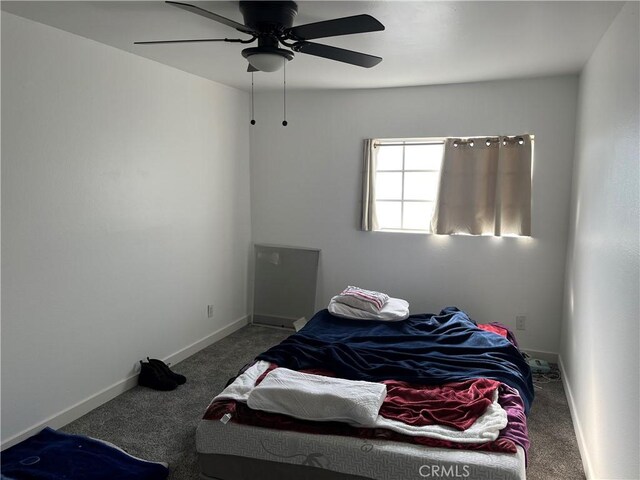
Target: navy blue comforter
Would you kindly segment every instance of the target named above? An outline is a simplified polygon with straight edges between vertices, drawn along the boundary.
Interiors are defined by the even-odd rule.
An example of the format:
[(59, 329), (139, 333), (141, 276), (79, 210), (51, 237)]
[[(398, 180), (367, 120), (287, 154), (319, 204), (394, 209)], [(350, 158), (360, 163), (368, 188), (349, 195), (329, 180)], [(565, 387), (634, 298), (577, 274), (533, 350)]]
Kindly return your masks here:
[(39, 433), (3, 451), (1, 458), (1, 480), (8, 480), (163, 480), (168, 477), (169, 469), (160, 463), (145, 461), (132, 456), (110, 445), (89, 437), (64, 433), (47, 427)]
[(431, 314), (412, 315), (405, 321), (393, 322), (350, 320), (333, 316), (326, 309), (317, 313), (302, 330), (257, 357), (294, 370), (317, 368), (325, 368), (344, 378), (360, 380), (379, 381), (391, 379), (424, 384), (439, 384), (471, 378), (491, 378), (506, 383), (519, 391), (528, 414), (534, 395), (530, 369), (520, 351), (506, 339), (496, 334), (479, 329), (466, 313), (454, 307), (447, 307), (437, 315)]

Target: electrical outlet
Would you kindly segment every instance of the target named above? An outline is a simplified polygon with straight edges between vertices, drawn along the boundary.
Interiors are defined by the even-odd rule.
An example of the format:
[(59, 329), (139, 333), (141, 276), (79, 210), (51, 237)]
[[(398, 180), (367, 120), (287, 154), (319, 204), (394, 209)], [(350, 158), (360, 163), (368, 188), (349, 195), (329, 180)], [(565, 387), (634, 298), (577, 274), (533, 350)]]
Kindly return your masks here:
[(209, 318), (213, 318), (214, 314), (214, 306), (212, 305), (208, 305), (207, 308), (207, 317)]
[(526, 330), (526, 316), (524, 315), (518, 315), (520, 316), (516, 316), (516, 329), (519, 330)]

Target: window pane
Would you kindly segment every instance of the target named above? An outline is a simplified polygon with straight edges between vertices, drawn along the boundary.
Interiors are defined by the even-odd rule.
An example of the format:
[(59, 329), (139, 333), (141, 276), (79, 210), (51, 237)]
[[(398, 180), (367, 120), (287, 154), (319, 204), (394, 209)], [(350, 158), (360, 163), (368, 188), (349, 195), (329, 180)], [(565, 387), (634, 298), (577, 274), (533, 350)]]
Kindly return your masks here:
[(431, 201), (435, 200), (439, 179), (439, 172), (406, 172), (404, 178), (404, 200), (427, 200)]
[(403, 221), (403, 229), (424, 230), (430, 230), (430, 223), (433, 212), (433, 202), (404, 202)]
[(400, 200), (402, 197), (402, 173), (380, 173), (382, 172), (376, 174), (376, 190), (375, 194), (377, 199), (387, 199)]
[(440, 170), (444, 146), (441, 143), (436, 145), (405, 145), (405, 170)]
[(377, 147), (379, 149), (377, 157), (377, 170), (402, 170), (403, 148), (402, 146), (385, 146), (381, 145)]
[(401, 202), (390, 202), (378, 201), (376, 204), (376, 211), (378, 223), (380, 229), (401, 229)]

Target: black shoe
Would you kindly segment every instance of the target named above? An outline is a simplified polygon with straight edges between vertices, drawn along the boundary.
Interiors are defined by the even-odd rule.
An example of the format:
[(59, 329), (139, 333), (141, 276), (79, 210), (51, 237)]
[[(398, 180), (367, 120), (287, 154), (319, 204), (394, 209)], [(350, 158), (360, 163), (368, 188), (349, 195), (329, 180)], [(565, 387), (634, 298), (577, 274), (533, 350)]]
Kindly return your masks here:
[(156, 359), (151, 359), (147, 357), (148, 362), (152, 365), (157, 368), (162, 372), (168, 377), (171, 378), (179, 385), (186, 383), (186, 377), (180, 374), (173, 372), (169, 367), (169, 366), (160, 360)]
[(138, 379), (138, 384), (147, 387), (157, 390), (166, 391), (177, 389), (178, 384), (174, 379), (166, 375), (158, 368), (154, 365), (140, 361), (141, 369)]

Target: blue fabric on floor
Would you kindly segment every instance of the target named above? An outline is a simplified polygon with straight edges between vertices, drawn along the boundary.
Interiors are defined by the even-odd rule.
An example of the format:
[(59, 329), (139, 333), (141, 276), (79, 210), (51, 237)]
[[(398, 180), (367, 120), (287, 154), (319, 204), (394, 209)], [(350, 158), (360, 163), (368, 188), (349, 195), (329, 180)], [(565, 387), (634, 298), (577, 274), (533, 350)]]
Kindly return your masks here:
[(169, 473), (168, 468), (161, 464), (137, 459), (113, 447), (92, 438), (58, 432), (48, 427), (37, 434), (12, 447), (3, 451), (1, 455), (1, 470), (3, 479), (16, 480), (165, 480)]
[(315, 368), (325, 368), (344, 378), (359, 380), (376, 381), (391, 379), (424, 384), (440, 384), (472, 378), (491, 378), (506, 383), (519, 391), (528, 414), (534, 395), (530, 368), (516, 347), (499, 335), (479, 329), (466, 313), (454, 307), (447, 307), (439, 315), (431, 314), (411, 315), (407, 320), (395, 322), (360, 320), (350, 320), (333, 316), (326, 309), (319, 312), (300, 331), (258, 356), (256, 359), (270, 361), (280, 366), (297, 370)]

